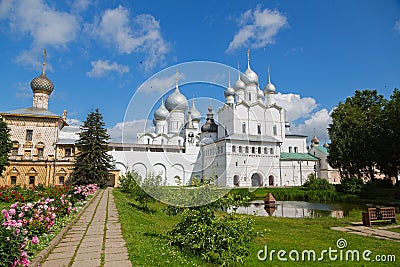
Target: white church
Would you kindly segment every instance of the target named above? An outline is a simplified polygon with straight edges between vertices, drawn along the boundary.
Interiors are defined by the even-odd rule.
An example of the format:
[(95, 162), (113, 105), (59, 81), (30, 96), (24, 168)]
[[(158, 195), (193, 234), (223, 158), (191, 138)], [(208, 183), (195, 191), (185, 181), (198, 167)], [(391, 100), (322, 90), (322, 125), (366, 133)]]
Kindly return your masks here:
[[(162, 100), (160, 107), (153, 113), (154, 131), (137, 134), (137, 143), (133, 144), (123, 143), (111, 143), (111, 153), (122, 176), (128, 171), (136, 170), (142, 177), (149, 175), (160, 175), (164, 185), (170, 186), (185, 185), (190, 185), (194, 177), (201, 179), (212, 178), (215, 184), (221, 187), (249, 187), (298, 186), (304, 184), (309, 174), (320, 171), (321, 160), (326, 163), (326, 159), (321, 159), (314, 153), (309, 153), (306, 142), (307, 136), (290, 132), (290, 125), (286, 118), (286, 110), (275, 103), (276, 87), (271, 83), (270, 72), (268, 67), (268, 82), (261, 91), (258, 76), (250, 67), (250, 54), (248, 51), (248, 62), (246, 71), (242, 74), (238, 68), (238, 78), (232, 88), (229, 81), (224, 93), (225, 102), (216, 112), (216, 117), (211, 104), (208, 108), (205, 124), (201, 125), (201, 113), (197, 110), (194, 99), (189, 106), (187, 98), (180, 92), (177, 78), (174, 91)], [(311, 147), (320, 145), (314, 142)]]

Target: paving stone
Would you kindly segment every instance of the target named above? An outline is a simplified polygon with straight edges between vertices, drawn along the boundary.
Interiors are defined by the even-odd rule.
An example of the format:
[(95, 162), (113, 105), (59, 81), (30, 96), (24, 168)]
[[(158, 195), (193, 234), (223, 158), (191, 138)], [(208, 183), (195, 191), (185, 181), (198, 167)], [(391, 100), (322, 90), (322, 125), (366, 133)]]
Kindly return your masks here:
[(73, 255), (73, 253), (71, 254), (69, 254), (65, 252), (60, 252), (58, 253), (51, 253), (46, 260), (46, 261), (49, 260), (64, 259), (68, 258), (71, 259)]
[(40, 266), (44, 267), (67, 267), (69, 263), (70, 260), (66, 258), (62, 258), (64, 259), (49, 260), (45, 260), (47, 261)]
[(95, 267), (100, 266), (101, 261), (100, 258), (99, 259), (95, 259), (82, 261), (74, 261), (74, 264), (73, 262), (72, 267)]
[(75, 261), (82, 261), (96, 259), (100, 259), (101, 257), (101, 253), (97, 252), (87, 252), (89, 253), (77, 254), (74, 260)]
[(350, 230), (344, 227), (331, 227), (332, 230), (342, 231), (345, 232), (349, 232)]
[(105, 262), (110, 262), (122, 260), (128, 260), (129, 258), (129, 256), (127, 252), (125, 253), (121, 253), (109, 254), (105, 254)]
[(105, 262), (104, 267), (131, 267), (132, 265), (130, 261), (128, 260), (123, 260), (121, 261), (115, 261), (109, 262)]

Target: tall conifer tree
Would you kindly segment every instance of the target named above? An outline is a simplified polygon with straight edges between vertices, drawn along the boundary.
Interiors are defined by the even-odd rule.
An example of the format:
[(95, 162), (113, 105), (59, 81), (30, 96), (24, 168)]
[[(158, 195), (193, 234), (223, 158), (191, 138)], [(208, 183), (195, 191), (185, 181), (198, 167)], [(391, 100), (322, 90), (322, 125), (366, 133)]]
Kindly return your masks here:
[(12, 143), (10, 139), (10, 130), (5, 122), (4, 122), (2, 117), (0, 117), (0, 177), (6, 166), (8, 162), (8, 156), (12, 146)]
[(95, 112), (89, 113), (87, 118), (83, 125), (79, 134), (80, 138), (76, 143), (76, 147), (78, 151), (73, 173), (71, 179), (71, 183), (74, 184), (84, 185), (94, 183), (101, 187), (106, 187), (109, 177), (109, 170), (113, 169), (112, 158), (107, 152), (109, 151), (108, 142), (110, 138), (105, 128), (104, 129), (105, 124), (102, 116), (96, 108)]

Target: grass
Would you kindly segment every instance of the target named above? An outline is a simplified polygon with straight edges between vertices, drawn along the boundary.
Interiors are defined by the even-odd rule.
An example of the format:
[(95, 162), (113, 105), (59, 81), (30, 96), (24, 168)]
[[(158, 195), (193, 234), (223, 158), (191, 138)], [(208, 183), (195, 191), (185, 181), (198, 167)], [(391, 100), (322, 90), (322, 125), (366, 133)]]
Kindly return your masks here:
[[(361, 221), (361, 211), (354, 211), (347, 218), (339, 219), (334, 218), (300, 219), (269, 217), (254, 217), (255, 223), (254, 231), (258, 233), (251, 244), (251, 251), (245, 262), (244, 266), (367, 266), (398, 266), (400, 259), (400, 243), (392, 241), (360, 236), (329, 229), (333, 226), (347, 226), (353, 221)], [(129, 197), (118, 190), (113, 190), (122, 228), (124, 239), (126, 240), (130, 259), (134, 266), (213, 266), (194, 256), (182, 253), (179, 249), (168, 245), (167, 232), (179, 221), (179, 217), (168, 217), (162, 210), (164, 203), (150, 203), (149, 208), (154, 212), (146, 213), (137, 210), (131, 203), (133, 202)], [(397, 262), (386, 263), (368, 262), (363, 261), (357, 262), (349, 262), (329, 261), (327, 253), (324, 261), (318, 262), (307, 261), (303, 262), (279, 262), (275, 253), (274, 261), (259, 262), (256, 254), (267, 245), (269, 251), (282, 249), (289, 253), (292, 249), (301, 252), (305, 250), (315, 250), (318, 258), (323, 249), (337, 249), (336, 243), (339, 238), (344, 238), (348, 245), (343, 251), (358, 249), (361, 253), (365, 250), (372, 251), (371, 259), (377, 255), (396, 255)]]

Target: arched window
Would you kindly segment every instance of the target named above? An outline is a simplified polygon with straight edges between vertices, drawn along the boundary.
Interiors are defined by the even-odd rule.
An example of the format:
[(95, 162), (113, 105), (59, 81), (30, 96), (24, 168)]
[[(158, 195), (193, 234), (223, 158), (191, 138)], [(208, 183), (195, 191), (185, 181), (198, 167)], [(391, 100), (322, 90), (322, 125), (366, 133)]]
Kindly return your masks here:
[(236, 146), (234, 144), (232, 147), (232, 152), (235, 153), (236, 151)]
[(273, 135), (277, 135), (277, 127), (275, 126), (273, 126)]
[(274, 149), (272, 148), (270, 148), (270, 154), (274, 154)]
[(252, 153), (255, 154), (255, 147), (252, 147)]
[(292, 148), (293, 147), (289, 146), (289, 153), (292, 153)]
[(261, 154), (261, 147), (258, 147), (258, 154)]
[(268, 154), (268, 148), (266, 147), (264, 147), (264, 154)]
[(244, 121), (242, 124), (242, 133), (245, 134), (246, 134), (246, 124)]
[(243, 151), (242, 146), (239, 146), (239, 153), (243, 153)]
[(245, 148), (245, 153), (249, 153), (249, 147), (247, 145)]
[(298, 153), (298, 147), (294, 147), (294, 153)]
[(258, 124), (257, 127), (257, 131), (260, 136), (261, 134), (261, 124)]

